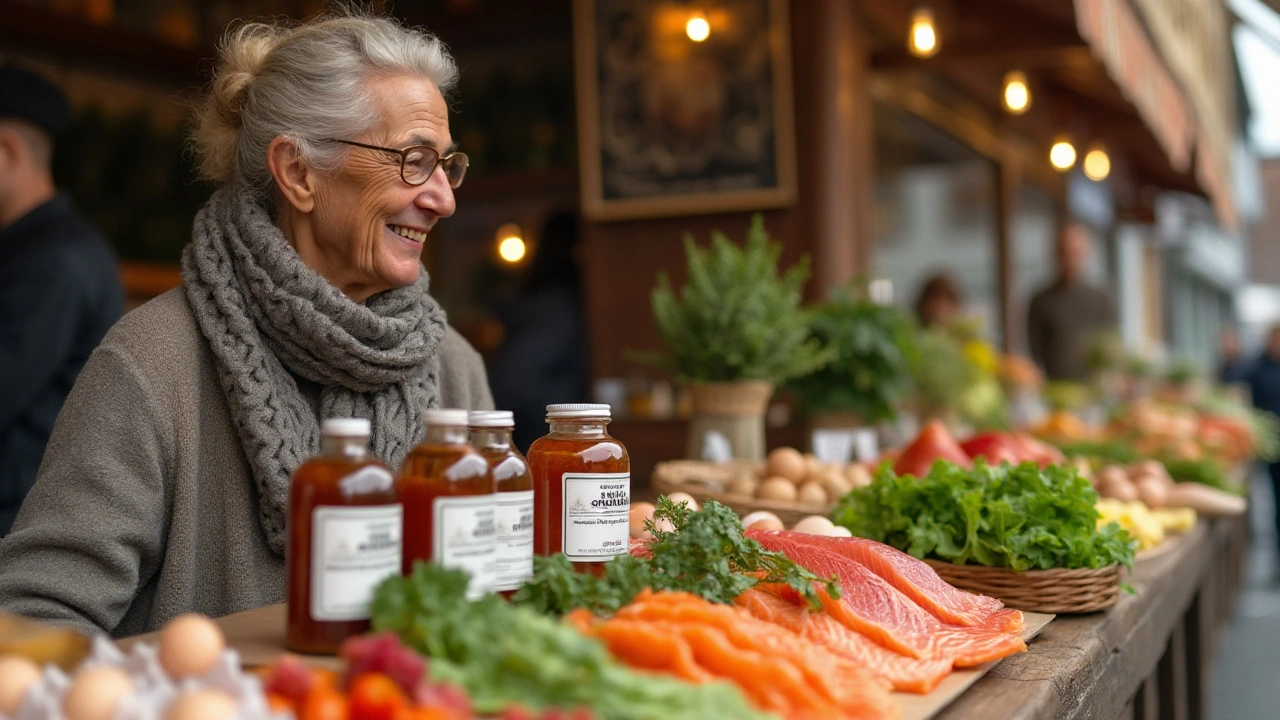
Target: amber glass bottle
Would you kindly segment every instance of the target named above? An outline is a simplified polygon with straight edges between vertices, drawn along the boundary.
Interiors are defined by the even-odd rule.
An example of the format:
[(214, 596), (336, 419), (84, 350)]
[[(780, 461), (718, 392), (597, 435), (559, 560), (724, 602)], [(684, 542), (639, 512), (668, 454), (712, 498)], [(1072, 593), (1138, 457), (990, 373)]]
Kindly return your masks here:
[(488, 460), (495, 483), (496, 573), (495, 590), (506, 595), (510, 594), (532, 575), (534, 490), (527, 461), (512, 444), (514, 425), (513, 413), (509, 411), (471, 411), (469, 417), (472, 445)]
[(494, 480), (487, 461), (468, 441), (467, 410), (431, 409), (424, 412), (427, 427), (424, 441), (410, 452), (404, 461), (396, 485), (405, 508), (404, 573), (409, 573), (415, 561), (433, 561), (445, 566), (463, 569), (472, 574), (467, 594), (473, 598), (493, 590), (495, 569)]
[(403, 512), (390, 472), (367, 451), (370, 421), (359, 419), (331, 419), (322, 423), (323, 453), (300, 466), (292, 477), (287, 532), (287, 617), (286, 646), (294, 652), (321, 654), (336, 652), (345, 639), (368, 631), (372, 592), (383, 579), (401, 572)]
[(581, 569), (598, 570), (603, 562), (629, 551), (630, 463), (626, 448), (606, 431), (611, 418), (610, 406), (599, 404), (548, 405), (547, 416), (550, 433), (534, 442), (528, 453), (534, 488), (534, 552), (541, 555), (562, 553)]

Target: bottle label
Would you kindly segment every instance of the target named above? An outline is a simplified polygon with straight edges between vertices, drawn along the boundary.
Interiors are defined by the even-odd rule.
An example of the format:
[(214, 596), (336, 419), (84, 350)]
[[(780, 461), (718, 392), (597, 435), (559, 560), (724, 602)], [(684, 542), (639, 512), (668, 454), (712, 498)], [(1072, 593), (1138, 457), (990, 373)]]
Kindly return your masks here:
[(515, 590), (532, 575), (533, 535), (533, 512), (534, 490), (522, 491), (500, 492), (495, 495), (496, 549), (496, 591)]
[(495, 499), (493, 494), (473, 496), (437, 496), (433, 502), (433, 560), (443, 566), (467, 571), (471, 576), (467, 591), (468, 598), (474, 600), (493, 590), (495, 585), (496, 561)]
[(563, 552), (569, 560), (577, 562), (608, 560), (615, 556), (628, 553), (629, 539), (630, 492), (630, 473), (564, 473), (562, 477), (563, 489)]
[(312, 513), (311, 617), (318, 621), (352, 621), (369, 619), (373, 591), (385, 578), (400, 574), (401, 568), (403, 508), (400, 504), (369, 506), (317, 506)]

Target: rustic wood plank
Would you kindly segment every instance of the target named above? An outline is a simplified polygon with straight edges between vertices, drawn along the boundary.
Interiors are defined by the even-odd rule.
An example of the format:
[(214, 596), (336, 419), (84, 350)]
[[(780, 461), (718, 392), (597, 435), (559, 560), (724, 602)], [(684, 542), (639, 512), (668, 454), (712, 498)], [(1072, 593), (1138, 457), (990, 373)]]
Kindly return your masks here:
[(1209, 568), (1221, 559), (1224, 544), (1212, 523), (1200, 523), (1175, 550), (1139, 565), (1128, 581), (1137, 591), (1137, 595), (1124, 595), (1113, 609), (1103, 613), (1057, 617), (1029, 647), (1029, 651), (1006, 659), (937, 717), (946, 720), (977, 718), (1007, 718), (1015, 720), (1046, 718), (1074, 719), (1117, 717), (1142, 688), (1143, 692), (1142, 712), (1151, 718), (1158, 702), (1152, 677), (1175, 629), (1179, 631), (1194, 597), (1209, 576)]

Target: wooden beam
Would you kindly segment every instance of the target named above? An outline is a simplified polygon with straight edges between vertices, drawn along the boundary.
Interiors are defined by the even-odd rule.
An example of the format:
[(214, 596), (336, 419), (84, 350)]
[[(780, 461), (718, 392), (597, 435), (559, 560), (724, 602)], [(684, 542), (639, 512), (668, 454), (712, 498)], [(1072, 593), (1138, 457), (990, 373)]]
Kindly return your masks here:
[(1089, 50), (1078, 37), (1070, 37), (1063, 33), (1019, 35), (1000, 38), (996, 35), (961, 45), (947, 44), (932, 58), (918, 58), (905, 50), (881, 51), (872, 55), (871, 64), (874, 69), (881, 70), (905, 67), (939, 67), (961, 63), (1017, 67), (1025, 69), (1052, 66), (1074, 61), (1082, 53), (1089, 54)]

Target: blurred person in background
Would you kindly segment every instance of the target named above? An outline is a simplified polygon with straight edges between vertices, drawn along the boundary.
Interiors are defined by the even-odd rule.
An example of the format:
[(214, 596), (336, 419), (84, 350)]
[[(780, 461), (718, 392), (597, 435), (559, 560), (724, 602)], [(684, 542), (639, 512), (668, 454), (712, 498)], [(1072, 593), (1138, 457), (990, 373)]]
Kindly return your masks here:
[(425, 434), (425, 408), (491, 409), (493, 405), (481, 358), (452, 328), (430, 292), (420, 256), (430, 231), (455, 211), (454, 189), (463, 181), (468, 159), (453, 146), (445, 97), (458, 77), (455, 62), (436, 37), (389, 19), (353, 12), (289, 26), (239, 22), (222, 41), (212, 84), (198, 112), (192, 138), (203, 176), (221, 185), (197, 215), (182, 261), (183, 285), (134, 310), (115, 325), (86, 364), (59, 417), (37, 479), (8, 537), (0, 542), (0, 610), (120, 637), (155, 630), (180, 613), (197, 612), (216, 617), (284, 601), (286, 526), (291, 475), (302, 462), (320, 452), (322, 419), (351, 416), (371, 421), (371, 451), (394, 471)]
[(22, 503), (34, 481), (57, 416), (90, 354), (123, 312), (123, 294), (114, 255), (106, 241), (55, 188), (51, 168), (55, 136), (67, 128), (72, 118), (70, 105), (61, 91), (42, 77), (23, 68), (7, 64), (0, 67), (0, 461), (0, 538), (8, 533)]
[(1248, 381), (1249, 375), (1253, 368), (1253, 363), (1242, 353), (1238, 333), (1234, 327), (1227, 326), (1221, 332), (1219, 338), (1219, 353), (1217, 374), (1219, 382), (1226, 384), (1244, 383)]
[(498, 314), (505, 331), (505, 337), (490, 366), (489, 378), (497, 406), (513, 411), (515, 418), (514, 440), (523, 453), (535, 439), (546, 433), (545, 415), (547, 404), (588, 401), (586, 348), (583, 328), (579, 265), (575, 254), (579, 238), (577, 215), (565, 212), (553, 215), (545, 224), (519, 296), (499, 309)]
[[(1254, 406), (1262, 410), (1280, 415), (1280, 326), (1276, 326), (1271, 329), (1264, 351), (1253, 365), (1247, 377)], [(1273, 491), (1277, 548), (1280, 549), (1280, 461), (1268, 463), (1268, 471)]]
[(1070, 221), (1061, 230), (1057, 247), (1058, 277), (1054, 283), (1035, 294), (1028, 309), (1028, 341), (1033, 359), (1043, 368), (1049, 380), (1085, 381), (1088, 373), (1085, 357), (1088, 341), (1099, 331), (1110, 329), (1116, 325), (1116, 311), (1112, 300), (1106, 292), (1089, 284), (1084, 276), (1093, 240), (1090, 229), (1078, 221)]
[(925, 281), (914, 305), (917, 317), (922, 326), (928, 328), (947, 328), (959, 317), (964, 303), (963, 295), (958, 285), (949, 274), (940, 272), (932, 275)]

